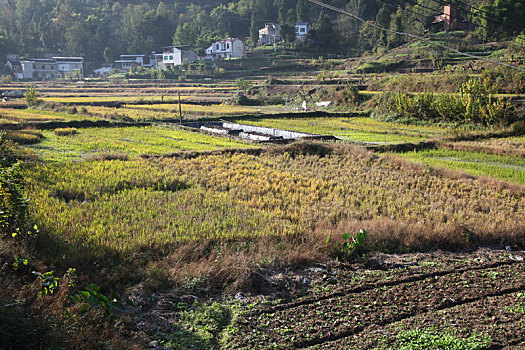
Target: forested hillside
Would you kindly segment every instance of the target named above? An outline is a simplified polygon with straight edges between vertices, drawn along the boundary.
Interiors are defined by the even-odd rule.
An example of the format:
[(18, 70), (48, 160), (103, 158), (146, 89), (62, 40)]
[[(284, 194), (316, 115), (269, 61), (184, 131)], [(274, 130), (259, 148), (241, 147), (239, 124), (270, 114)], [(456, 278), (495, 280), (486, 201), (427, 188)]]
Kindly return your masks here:
[[(250, 45), (257, 39), (258, 29), (268, 21), (280, 21), (282, 34), (292, 29), (296, 21), (308, 21), (313, 24), (312, 38), (316, 44), (314, 49), (348, 55), (374, 50), (383, 47), (391, 48), (404, 43), (399, 36), (386, 34), (343, 15), (337, 15), (305, 0), (232, 0), (165, 1), (151, 0), (140, 2), (132, 1), (58, 0), (0, 0), (0, 61), (4, 61), (7, 53), (12, 52), (32, 56), (39, 56), (46, 52), (59, 52), (66, 55), (84, 56), (87, 61), (111, 61), (121, 53), (146, 53), (171, 44), (187, 44), (202, 49), (218, 38), (229, 37), (247, 38)], [(441, 0), (330, 0), (329, 3), (387, 28), (423, 34), (446, 3)], [(469, 0), (455, 1), (459, 15), (470, 30), (481, 39), (495, 39), (510, 38), (520, 33), (525, 27), (525, 4), (521, 1), (501, 0), (491, 1)]]

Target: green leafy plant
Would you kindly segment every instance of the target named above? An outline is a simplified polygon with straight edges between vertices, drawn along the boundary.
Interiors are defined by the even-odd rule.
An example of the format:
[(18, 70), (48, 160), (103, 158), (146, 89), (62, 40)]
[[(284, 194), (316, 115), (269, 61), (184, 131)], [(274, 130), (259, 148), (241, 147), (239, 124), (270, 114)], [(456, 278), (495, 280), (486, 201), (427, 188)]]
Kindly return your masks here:
[(40, 281), (40, 284), (42, 288), (41, 294), (53, 294), (59, 287), (59, 282), (60, 278), (55, 276), (54, 275), (54, 271), (50, 271), (43, 273), (38, 272), (33, 270), (33, 274), (37, 275)]
[(367, 231), (363, 229), (362, 229), (354, 235), (347, 233), (343, 234), (343, 240), (346, 242), (343, 242), (342, 246), (342, 250), (343, 252), (354, 251), (361, 249), (367, 237)]
[(95, 284), (86, 284), (83, 291), (81, 290), (71, 296), (72, 302), (85, 302), (90, 306), (94, 308), (101, 308), (105, 310), (108, 315), (113, 317), (115, 316), (114, 311), (122, 311), (123, 307), (122, 303), (115, 297), (110, 298), (100, 292), (100, 287)]
[(24, 265), (27, 266), (28, 264), (28, 259), (17, 257), (19, 256), (16, 256), (14, 257), (15, 261), (12, 265), (15, 271), (16, 270), (17, 270), (20, 265)]
[(409, 350), (424, 349), (440, 349), (467, 350), (485, 349), (490, 342), (490, 337), (477, 334), (473, 334), (467, 338), (458, 338), (453, 332), (441, 331), (434, 328), (428, 328), (426, 329), (414, 329), (401, 332), (397, 335), (397, 349)]

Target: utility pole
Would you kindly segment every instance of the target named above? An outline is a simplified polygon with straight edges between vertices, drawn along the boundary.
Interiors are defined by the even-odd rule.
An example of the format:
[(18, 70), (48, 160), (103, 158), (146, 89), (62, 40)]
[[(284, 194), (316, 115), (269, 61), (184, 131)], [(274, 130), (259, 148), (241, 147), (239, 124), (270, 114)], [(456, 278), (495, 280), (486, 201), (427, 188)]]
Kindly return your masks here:
[(180, 91), (178, 91), (178, 95), (179, 109), (179, 118), (180, 124), (182, 127), (182, 117), (181, 102)]

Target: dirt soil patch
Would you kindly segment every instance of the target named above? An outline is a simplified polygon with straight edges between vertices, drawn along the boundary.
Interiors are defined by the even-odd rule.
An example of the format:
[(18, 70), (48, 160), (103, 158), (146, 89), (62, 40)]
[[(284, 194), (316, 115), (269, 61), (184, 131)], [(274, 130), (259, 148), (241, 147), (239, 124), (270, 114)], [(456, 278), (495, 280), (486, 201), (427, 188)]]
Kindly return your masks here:
[(264, 349), (277, 348), (349, 349), (381, 348), (393, 343), (398, 333), (404, 330), (432, 328), (445, 331), (453, 329), (457, 337), (467, 337), (474, 332), (490, 337), (487, 349), (518, 348), (525, 345), (525, 333), (524, 310), (525, 273), (524, 252), (482, 249), (474, 253), (466, 254), (437, 252), (428, 254), (387, 255), (379, 254), (359, 264), (348, 265), (334, 262), (328, 264), (288, 271), (267, 270), (257, 272), (246, 286), (245, 294), (237, 296), (244, 306), (230, 330), (228, 348)]

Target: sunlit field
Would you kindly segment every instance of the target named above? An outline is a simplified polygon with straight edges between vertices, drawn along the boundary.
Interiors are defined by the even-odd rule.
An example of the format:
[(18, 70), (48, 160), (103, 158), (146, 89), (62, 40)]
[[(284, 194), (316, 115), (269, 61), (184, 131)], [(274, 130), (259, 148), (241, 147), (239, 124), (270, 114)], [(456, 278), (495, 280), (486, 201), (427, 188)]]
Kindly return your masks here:
[(250, 147), (245, 143), (219, 137), (181, 130), (176, 127), (162, 126), (150, 126), (144, 127), (100, 128), (81, 128), (76, 135), (58, 136), (52, 131), (43, 131), (44, 139), (39, 143), (28, 147), (36, 152), (43, 160), (54, 161), (79, 160), (93, 154), (106, 153), (120, 153), (132, 156), (144, 154), (164, 154), (184, 150), (194, 150), (198, 151), (211, 150), (222, 148), (235, 148)]

